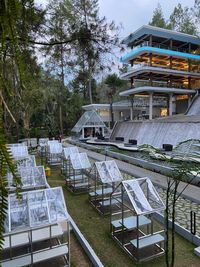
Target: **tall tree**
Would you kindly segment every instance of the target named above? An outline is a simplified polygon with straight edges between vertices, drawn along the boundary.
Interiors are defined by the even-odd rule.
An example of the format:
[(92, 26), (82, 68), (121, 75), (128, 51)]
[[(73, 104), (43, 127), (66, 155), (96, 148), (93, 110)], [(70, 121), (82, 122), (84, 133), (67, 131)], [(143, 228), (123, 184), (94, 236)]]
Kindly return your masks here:
[(109, 98), (110, 110), (110, 115), (111, 121), (110, 128), (112, 129), (114, 125), (114, 121), (113, 106), (113, 102), (114, 96), (117, 92), (117, 90), (121, 85), (122, 87), (123, 81), (115, 74), (111, 74), (107, 76), (104, 82), (107, 86), (107, 91), (106, 89), (108, 100)]
[(194, 18), (193, 15), (192, 9), (191, 9), (188, 7), (181, 7), (183, 6), (179, 3), (174, 9), (169, 19), (169, 24), (171, 28), (177, 31), (187, 33), (192, 35), (196, 35), (197, 33), (197, 28), (193, 19)]
[(168, 28), (167, 24), (164, 17), (161, 5), (159, 3), (153, 12), (153, 16), (151, 22), (149, 22), (149, 26), (150, 25), (162, 28)]
[(101, 18), (99, 16), (98, 0), (78, 0), (70, 1), (66, 1), (71, 4), (69, 20), (71, 37), (77, 39), (73, 44), (74, 54), (77, 60), (76, 62), (77, 66), (76, 69), (85, 73), (85, 78), (87, 81), (89, 98), (91, 103), (93, 102), (92, 85), (92, 81), (94, 77), (94, 74), (106, 67), (107, 63), (108, 55), (118, 43), (118, 27), (115, 26), (114, 22), (108, 23), (107, 22), (105, 17)]
[(8, 170), (12, 172), (14, 176), (14, 182), (18, 186), (20, 182), (15, 173), (15, 168), (6, 147), (5, 142), (4, 130), (3, 109), (6, 109), (15, 123), (15, 120), (9, 109), (5, 100), (5, 96), (11, 96), (12, 92), (12, 84), (8, 78), (5, 71), (6, 63), (7, 59), (12, 57), (13, 62), (16, 69), (17, 69), (19, 81), (21, 88), (23, 87), (24, 73), (24, 67), (22, 63), (22, 59), (20, 51), (20, 47), (18, 41), (18, 34), (17, 29), (16, 20), (20, 15), (20, 5), (19, 1), (13, 0), (8, 1), (6, 0), (2, 0), (0, 3), (0, 39), (1, 43), (0, 50), (0, 164), (0, 193), (1, 197), (0, 202), (0, 250), (2, 247), (3, 241), (4, 225), (4, 221), (6, 217), (7, 213), (7, 201), (8, 191), (6, 187), (7, 185), (6, 175)]

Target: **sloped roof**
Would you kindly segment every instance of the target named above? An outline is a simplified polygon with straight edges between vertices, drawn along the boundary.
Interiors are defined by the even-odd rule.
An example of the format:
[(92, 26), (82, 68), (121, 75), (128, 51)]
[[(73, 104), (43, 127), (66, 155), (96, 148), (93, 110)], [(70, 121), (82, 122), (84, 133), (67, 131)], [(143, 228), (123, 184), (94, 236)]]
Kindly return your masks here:
[(122, 183), (126, 191), (128, 197), (135, 211), (138, 215), (144, 214), (151, 213), (163, 210), (165, 209), (165, 206), (163, 202), (155, 188), (150, 179), (146, 177), (142, 178), (134, 179), (130, 180), (122, 181)]
[(11, 155), (14, 159), (15, 160), (16, 160), (28, 157), (28, 147), (22, 144), (18, 145), (8, 145), (8, 150), (11, 154)]
[(87, 169), (91, 168), (91, 166), (90, 162), (86, 153), (74, 153), (69, 155), (70, 159), (73, 169), (79, 170), (80, 169)]
[[(21, 183), (21, 188), (24, 189), (31, 188), (33, 189), (37, 187), (48, 187), (48, 184), (46, 178), (45, 172), (44, 170), (44, 166), (22, 166), (18, 168), (18, 173), (20, 177)], [(8, 187), (11, 188), (15, 188), (15, 185), (13, 179), (13, 175), (10, 173), (7, 174)]]
[(97, 170), (97, 171), (102, 182), (103, 183), (110, 183), (119, 181), (119, 182), (123, 180), (123, 177), (115, 161), (113, 160), (108, 161), (96, 162), (95, 163)]
[(129, 45), (135, 42), (146, 35), (151, 35), (164, 38), (164, 39), (168, 39), (172, 38), (173, 39), (181, 42), (185, 42), (197, 45), (200, 45), (200, 40), (198, 37), (184, 33), (176, 31), (153, 26), (149, 25), (144, 25), (138, 29), (123, 40), (122, 43)]
[(101, 117), (97, 113), (95, 110), (90, 110), (92, 111), (88, 111), (84, 112), (84, 113), (73, 128), (72, 131), (72, 132), (76, 132), (76, 133), (80, 132), (83, 127), (100, 127), (107, 128)]
[(71, 147), (67, 147), (63, 148), (63, 152), (65, 160), (66, 159), (68, 159), (68, 158), (71, 154), (78, 153), (79, 153), (78, 148), (79, 147), (73, 146), (69, 146)]
[(67, 220), (69, 219), (69, 216), (66, 207), (62, 189), (61, 187), (57, 187), (53, 188), (45, 189), (41, 190), (37, 190), (20, 193), (20, 197), (15, 194), (10, 194), (8, 197), (8, 208), (7, 217), (5, 221), (5, 232), (9, 232), (21, 229), (27, 229), (25, 228), (35, 227)]

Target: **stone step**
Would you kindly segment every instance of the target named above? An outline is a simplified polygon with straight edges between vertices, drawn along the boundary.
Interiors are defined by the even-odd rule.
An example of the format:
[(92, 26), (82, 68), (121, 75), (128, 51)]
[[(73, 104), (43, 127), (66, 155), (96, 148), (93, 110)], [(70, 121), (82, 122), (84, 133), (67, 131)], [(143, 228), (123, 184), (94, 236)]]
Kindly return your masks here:
[(194, 253), (199, 257), (200, 257), (200, 246), (194, 249)]

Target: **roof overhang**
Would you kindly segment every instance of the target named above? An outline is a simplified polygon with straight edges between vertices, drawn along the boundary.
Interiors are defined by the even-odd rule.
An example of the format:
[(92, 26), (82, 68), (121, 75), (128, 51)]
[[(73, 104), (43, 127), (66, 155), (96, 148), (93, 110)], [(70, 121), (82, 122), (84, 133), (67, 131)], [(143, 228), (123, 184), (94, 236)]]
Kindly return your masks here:
[[(92, 104), (83, 106), (81, 107), (85, 110), (109, 110), (110, 108), (110, 104)], [(128, 109), (126, 108), (131, 107), (131, 103), (127, 101), (126, 103), (113, 103), (112, 108), (113, 106), (113, 110), (117, 110)]]
[(123, 96), (128, 96), (136, 94), (148, 93), (165, 94), (175, 94), (179, 95), (184, 94), (195, 94), (196, 92), (196, 90), (188, 89), (183, 89), (159, 87), (143, 86), (145, 87), (141, 87), (133, 88), (119, 93), (121, 94), (118, 95)]
[(189, 77), (194, 78), (199, 78), (200, 80), (200, 73), (189, 72), (185, 71), (174, 70), (172, 69), (155, 67), (145, 66), (141, 65), (143, 66), (138, 66), (140, 67), (130, 69), (129, 71), (120, 75), (121, 78), (124, 79), (128, 79), (132, 77), (134, 77), (140, 74), (145, 73), (151, 72), (152, 73), (167, 75), (170, 75), (187, 78)]
[(81, 107), (85, 110), (99, 110), (108, 109), (109, 108), (109, 104), (88, 104), (90, 105), (85, 105)]
[(199, 46), (200, 44), (200, 40), (198, 37), (184, 33), (178, 32), (173, 30), (165, 29), (153, 26), (147, 25), (143, 25), (143, 26), (136, 30), (136, 31), (132, 33), (126, 38), (122, 41), (122, 43), (127, 45), (134, 44), (137, 40), (141, 38), (145, 35), (150, 35), (160, 37), (164, 39), (171, 39), (185, 43), (190, 43)]
[(137, 47), (133, 49), (128, 53), (124, 56), (122, 57), (120, 61), (124, 63), (128, 63), (129, 61), (142, 55), (143, 54), (150, 53), (154, 54), (159, 55), (171, 56), (175, 58), (181, 58), (188, 59), (199, 60), (200, 62), (200, 55), (193, 54), (176, 51), (172, 50), (158, 48), (156, 47), (144, 46), (142, 47)]

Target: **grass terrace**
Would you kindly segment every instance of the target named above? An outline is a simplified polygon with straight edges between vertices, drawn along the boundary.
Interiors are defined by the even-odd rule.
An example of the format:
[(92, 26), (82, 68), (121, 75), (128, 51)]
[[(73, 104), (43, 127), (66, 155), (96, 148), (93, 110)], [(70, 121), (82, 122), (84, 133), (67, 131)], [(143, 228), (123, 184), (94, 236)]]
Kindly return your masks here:
[[(91, 205), (88, 201), (88, 194), (74, 195), (66, 189), (65, 182), (60, 173), (60, 169), (58, 167), (52, 170), (51, 176), (47, 179), (51, 187), (62, 185), (67, 205), (68, 211), (83, 234), (97, 254), (105, 267), (114, 267), (112, 266), (121, 267), (129, 267), (138, 266), (135, 262), (131, 260), (127, 254), (121, 250), (121, 249), (114, 241), (111, 237), (109, 230), (109, 216), (101, 216)], [(200, 267), (200, 259), (193, 253), (194, 246), (176, 234), (176, 254), (175, 267)], [(71, 261), (73, 266), (91, 266), (87, 258), (79, 247), (73, 235), (72, 236)], [(150, 267), (165, 267), (165, 257), (161, 257), (147, 263), (143, 263), (139, 266)]]

